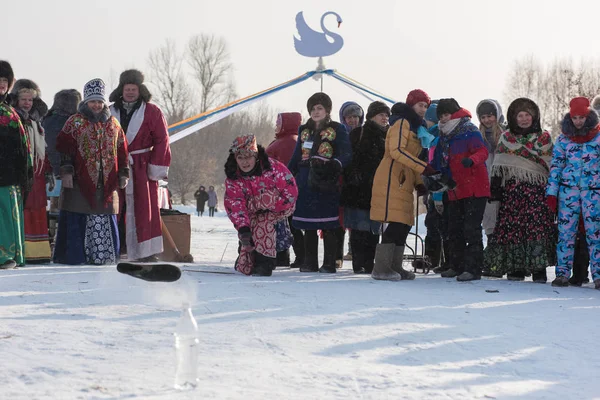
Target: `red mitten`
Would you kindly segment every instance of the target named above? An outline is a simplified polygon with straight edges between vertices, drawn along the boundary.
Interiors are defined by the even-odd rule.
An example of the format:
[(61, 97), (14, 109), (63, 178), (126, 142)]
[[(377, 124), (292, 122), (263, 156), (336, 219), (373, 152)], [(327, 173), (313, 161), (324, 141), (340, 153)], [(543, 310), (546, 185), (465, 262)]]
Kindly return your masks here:
[(557, 197), (553, 195), (548, 195), (546, 198), (546, 202), (551, 211), (555, 214), (557, 213), (558, 201)]

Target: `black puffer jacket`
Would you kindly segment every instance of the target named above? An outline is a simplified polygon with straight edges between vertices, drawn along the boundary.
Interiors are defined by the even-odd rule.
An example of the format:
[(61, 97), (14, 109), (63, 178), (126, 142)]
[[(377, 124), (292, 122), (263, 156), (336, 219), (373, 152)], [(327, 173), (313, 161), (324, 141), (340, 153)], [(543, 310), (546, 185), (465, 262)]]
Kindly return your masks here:
[(350, 133), (350, 139), (352, 147), (353, 158), (351, 164), (344, 170), (344, 182), (342, 193), (341, 202), (343, 206), (367, 210), (371, 208), (371, 196), (374, 177), (377, 169), (384, 155), (387, 127), (383, 128), (374, 122), (369, 120), (362, 127), (356, 128)]

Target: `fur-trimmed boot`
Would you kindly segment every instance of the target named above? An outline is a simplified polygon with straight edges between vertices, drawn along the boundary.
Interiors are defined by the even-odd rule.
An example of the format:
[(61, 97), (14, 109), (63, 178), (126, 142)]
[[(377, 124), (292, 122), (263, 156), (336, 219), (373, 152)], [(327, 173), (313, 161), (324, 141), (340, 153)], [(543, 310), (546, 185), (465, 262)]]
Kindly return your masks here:
[(393, 260), (392, 269), (396, 272), (401, 276), (402, 280), (415, 280), (415, 273), (410, 271), (406, 271), (403, 267), (403, 263), (405, 246), (395, 246), (394, 252), (394, 256)]
[(387, 243), (385, 244), (378, 244), (376, 250), (374, 267), (371, 275), (373, 279), (380, 280), (385, 280), (398, 281), (402, 279), (402, 276), (391, 267), (394, 261), (395, 244), (391, 243)]

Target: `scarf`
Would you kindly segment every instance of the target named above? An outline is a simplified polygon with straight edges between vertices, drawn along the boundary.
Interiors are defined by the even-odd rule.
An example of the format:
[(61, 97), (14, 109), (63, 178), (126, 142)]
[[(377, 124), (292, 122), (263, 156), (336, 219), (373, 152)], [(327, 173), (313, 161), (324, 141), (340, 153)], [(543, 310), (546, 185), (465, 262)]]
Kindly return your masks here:
[(493, 177), (501, 177), (503, 186), (510, 179), (537, 185), (546, 185), (549, 173), (549, 166), (552, 158), (553, 144), (550, 136), (548, 132), (536, 132), (525, 135), (516, 135), (507, 130), (501, 136), (498, 142), (491, 175)]
[(417, 132), (417, 135), (421, 142), (421, 144), (422, 148), (427, 149), (431, 147), (431, 143), (435, 138), (425, 127), (421, 126), (420, 126)]
[(43, 128), (40, 132), (40, 127), (37, 122), (33, 120), (28, 120), (24, 125), (27, 135), (30, 147), (33, 152), (33, 163), (35, 173), (39, 173), (44, 167), (45, 156), (46, 148), (46, 143), (43, 132)]
[(449, 165), (450, 153), (450, 143), (453, 138), (460, 133), (463, 132), (463, 128), (470, 120), (469, 116), (460, 118), (453, 119), (445, 123), (440, 123), (438, 124), (440, 131), (439, 141), (436, 148), (441, 152), (440, 163), (441, 171), (451, 177), (451, 173)]

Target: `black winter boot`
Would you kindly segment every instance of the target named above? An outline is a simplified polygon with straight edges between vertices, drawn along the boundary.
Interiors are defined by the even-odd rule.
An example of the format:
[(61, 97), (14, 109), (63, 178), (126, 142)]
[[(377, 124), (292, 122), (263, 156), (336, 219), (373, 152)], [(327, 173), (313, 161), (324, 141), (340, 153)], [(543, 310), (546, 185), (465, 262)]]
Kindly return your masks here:
[(306, 230), (304, 237), (304, 250), (305, 248), (304, 256), (305, 254), (304, 263), (300, 267), (300, 272), (319, 272), (318, 261), (318, 238), (316, 230)]
[(589, 282), (588, 274), (589, 258), (589, 254), (585, 234), (579, 233), (578, 234), (575, 245), (573, 267), (572, 276), (569, 280), (569, 284), (575, 286), (580, 286), (585, 283)]
[(323, 264), (319, 270), (319, 272), (324, 273), (336, 273), (336, 260), (339, 252), (338, 246), (339, 230), (324, 230), (323, 235), (324, 251)]
[(259, 253), (255, 251), (254, 253), (255, 257), (255, 262), (254, 266), (252, 270), (252, 276), (271, 276), (272, 272), (275, 268), (276, 264), (276, 258), (268, 257)]
[(368, 232), (354, 230), (350, 236), (351, 247), (353, 248), (352, 266), (355, 274), (360, 274), (365, 273), (365, 259), (366, 235), (371, 234)]
[(534, 283), (539, 283), (543, 284), (547, 283), (547, 274), (546, 269), (542, 270), (536, 271), (533, 272), (533, 276), (532, 278)]
[(293, 237), (293, 242), (292, 246), (295, 256), (295, 261), (289, 266), (292, 268), (298, 268), (304, 264), (305, 258), (305, 254), (304, 233), (300, 230), (293, 227), (291, 217), (289, 221), (290, 225), (290, 229), (292, 233)]
[(426, 236), (425, 241), (425, 256), (429, 256), (429, 261), (434, 269), (440, 266), (440, 262), (442, 254), (442, 243), (440, 239), (434, 238), (430, 236)]
[(276, 259), (276, 266), (279, 267), (289, 267), (290, 265), (290, 254), (289, 249), (283, 251), (277, 252)]

